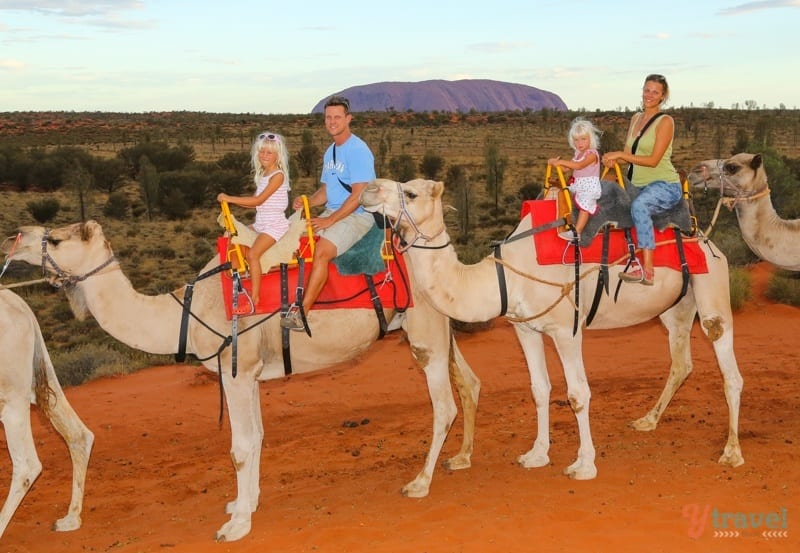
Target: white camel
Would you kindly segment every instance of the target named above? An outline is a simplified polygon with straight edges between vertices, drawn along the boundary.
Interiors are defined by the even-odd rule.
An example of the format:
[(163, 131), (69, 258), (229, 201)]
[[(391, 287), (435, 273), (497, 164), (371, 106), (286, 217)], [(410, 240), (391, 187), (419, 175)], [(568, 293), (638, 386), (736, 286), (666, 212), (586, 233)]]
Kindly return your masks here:
[[(231, 334), (231, 322), (226, 318), (219, 274), (195, 282), (186, 351), (197, 356), (212, 371), (218, 370), (216, 353), (220, 351), (221, 372), (231, 430), (231, 455), (237, 478), (237, 497), (226, 508), (231, 517), (216, 533), (218, 541), (238, 540), (250, 532), (252, 515), (259, 503), (259, 476), (263, 434), (257, 381), (284, 377), (279, 316), (267, 318), (254, 316), (238, 319), (238, 375), (233, 377), (231, 367), (231, 347), (224, 347), (224, 339)], [(185, 287), (171, 294), (149, 296), (138, 293), (123, 273), (99, 224), (93, 220), (49, 231), (42, 227), (24, 227), (13, 259), (45, 267), (63, 284), (74, 313), (79, 319), (91, 314), (108, 333), (133, 348), (157, 354), (168, 354), (177, 352)], [(401, 490), (406, 495), (419, 498), (427, 495), (438, 455), (457, 412), (449, 377), (451, 371), (464, 409), (464, 437), (460, 452), (445, 463), (452, 468), (469, 467), (474, 429), (474, 419), (480, 383), (452, 340), (449, 320), (415, 295), (414, 306), (407, 312), (407, 330), (413, 356), (424, 369), (433, 408), (433, 434), (424, 465), (418, 475)], [(310, 310), (308, 321), (314, 331), (312, 339), (301, 333), (292, 333), (291, 362), (295, 373), (309, 372), (351, 359), (366, 350), (378, 337), (379, 330), (376, 315), (372, 309)], [(200, 274), (220, 265), (215, 258), (207, 264)], [(394, 311), (386, 310), (386, 319), (391, 319)]]
[(712, 159), (701, 162), (689, 175), (690, 183), (696, 188), (710, 188), (719, 190), (728, 206), (735, 209), (743, 239), (750, 249), (760, 258), (771, 263), (780, 268), (792, 271), (800, 271), (800, 219), (788, 220), (781, 219), (772, 205), (767, 177), (762, 156), (746, 153), (739, 153), (727, 159)]
[(86, 472), (94, 437), (71, 407), (59, 384), (36, 318), (30, 308), (19, 296), (8, 290), (0, 290), (0, 349), (2, 356), (0, 363), (0, 415), (5, 431), (8, 450), (12, 464), (12, 474), (9, 493), (0, 512), (0, 538), (5, 531), (15, 511), (40, 474), (42, 466), (36, 452), (30, 421), (30, 404), (35, 403), (67, 443), (73, 467), (72, 494), (67, 514), (53, 524), (56, 531), (68, 531), (80, 528)]
[[(442, 199), (443, 183), (426, 180), (413, 180), (403, 184), (380, 178), (369, 184), (360, 201), (370, 211), (383, 210), (408, 247), (406, 254), (418, 288), (438, 310), (454, 319), (467, 322), (486, 321), (501, 314), (501, 289), (497, 268), (500, 263), (504, 267), (509, 317), (524, 351), (530, 374), (538, 421), (537, 436), (531, 450), (517, 458), (523, 467), (540, 467), (549, 464), (549, 396), (551, 388), (545, 363), (543, 335), (549, 335), (555, 343), (566, 376), (568, 399), (577, 419), (580, 439), (577, 460), (565, 469), (565, 473), (577, 479), (590, 479), (596, 476), (595, 457), (588, 416), (590, 393), (582, 356), (582, 335), (589, 305), (580, 305), (579, 313), (581, 324), (573, 337), (573, 306), (564, 293), (574, 279), (574, 268), (566, 265), (538, 265), (532, 238), (514, 241), (512, 237), (532, 228), (530, 216), (526, 216), (500, 248), (502, 260), (491, 255), (474, 265), (464, 266), (457, 258), (444, 224)], [(730, 305), (727, 261), (721, 254), (711, 255), (709, 245), (703, 245), (709, 273), (692, 275), (687, 293), (676, 305), (672, 306), (681, 289), (682, 278), (679, 272), (657, 267), (655, 287), (624, 284), (618, 299), (603, 297), (590, 328), (607, 329), (631, 326), (659, 316), (668, 330), (672, 361), (668, 380), (655, 406), (642, 418), (632, 424), (639, 430), (652, 430), (673, 396), (692, 370), (690, 333), (695, 315), (699, 312), (702, 329), (711, 340), (724, 380), (724, 389), (729, 411), (727, 442), (718, 462), (736, 467), (744, 463), (738, 439), (738, 421), (742, 383), (733, 348), (733, 322)], [(582, 264), (581, 298), (592, 297), (595, 279), (586, 277), (599, 269), (597, 264)], [(621, 350), (619, 361), (634, 371), (645, 361), (628, 357)], [(611, 288), (617, 284), (617, 271), (611, 270)]]

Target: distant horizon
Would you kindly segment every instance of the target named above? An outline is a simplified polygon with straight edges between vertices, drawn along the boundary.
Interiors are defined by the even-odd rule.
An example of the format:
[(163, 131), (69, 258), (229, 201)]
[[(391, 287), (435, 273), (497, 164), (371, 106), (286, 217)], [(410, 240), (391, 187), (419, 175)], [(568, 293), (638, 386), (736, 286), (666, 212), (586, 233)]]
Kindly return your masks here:
[(321, 99), (352, 86), (381, 82), (416, 82), (431, 80), (486, 79), (528, 85), (557, 94), (572, 111), (630, 111), (639, 103), (644, 76), (651, 73), (665, 74), (671, 86), (671, 106), (730, 109), (751, 102), (761, 109), (800, 109), (800, 85), (786, 75), (797, 66), (800, 37), (797, 28), (800, 0), (697, 1), (673, 0), (667, 9), (643, 9), (639, 2), (621, 0), (612, 4), (576, 0), (532, 2), (520, 0), (499, 0), (479, 13), (451, 2), (436, 3), (408, 0), (403, 7), (413, 24), (398, 26), (392, 6), (356, 0), (335, 9), (319, 0), (282, 4), (278, 18), (269, 19), (269, 6), (253, 0), (232, 0), (222, 3), (199, 0), (191, 4), (145, 0), (18, 1), (0, 0), (0, 106), (9, 112), (77, 112), (148, 113), (185, 111), (205, 113), (308, 114)]

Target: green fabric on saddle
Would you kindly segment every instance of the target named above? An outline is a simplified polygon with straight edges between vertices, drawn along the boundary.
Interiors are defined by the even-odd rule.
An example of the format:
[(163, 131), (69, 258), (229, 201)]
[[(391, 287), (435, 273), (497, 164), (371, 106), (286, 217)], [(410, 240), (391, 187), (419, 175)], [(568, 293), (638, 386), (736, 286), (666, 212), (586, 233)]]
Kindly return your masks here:
[(371, 229), (356, 243), (344, 253), (334, 258), (333, 262), (341, 275), (351, 275), (364, 274), (373, 275), (384, 271), (386, 267), (381, 255), (381, 248), (385, 235), (383, 230), (374, 225)]

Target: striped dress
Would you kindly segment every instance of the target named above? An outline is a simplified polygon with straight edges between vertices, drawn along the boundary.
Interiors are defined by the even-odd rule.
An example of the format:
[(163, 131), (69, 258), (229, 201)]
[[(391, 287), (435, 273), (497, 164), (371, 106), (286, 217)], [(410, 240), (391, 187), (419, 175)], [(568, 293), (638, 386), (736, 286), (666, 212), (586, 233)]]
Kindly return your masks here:
[(259, 179), (255, 195), (256, 196), (262, 193), (267, 186), (271, 177), (278, 173), (284, 174), (284, 181), (280, 187), (273, 193), (261, 204), (256, 207), (256, 215), (253, 227), (257, 232), (269, 235), (277, 241), (285, 234), (289, 227), (289, 222), (285, 215), (285, 211), (288, 206), (288, 193), (290, 189), (289, 182), (282, 170), (279, 169)]

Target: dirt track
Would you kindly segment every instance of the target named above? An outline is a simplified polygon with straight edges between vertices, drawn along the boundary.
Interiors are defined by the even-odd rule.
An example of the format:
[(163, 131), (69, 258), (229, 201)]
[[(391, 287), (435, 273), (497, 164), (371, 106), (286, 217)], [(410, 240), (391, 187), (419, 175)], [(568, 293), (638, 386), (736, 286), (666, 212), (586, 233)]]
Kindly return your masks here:
[[(592, 393), (591, 416), (599, 474), (592, 482), (571, 481), (561, 474), (577, 452), (577, 431), (553, 347), (547, 352), (553, 386), (551, 466), (526, 471), (514, 461), (533, 444), (536, 420), (523, 358), (510, 326), (499, 319), (492, 330), (458, 337), (463, 351), (483, 382), (472, 469), (455, 472), (437, 469), (429, 498), (405, 499), (398, 491), (421, 467), (430, 435), (430, 408), (423, 377), (396, 333), (378, 344), (361, 359), (323, 372), (262, 384), (261, 395), (266, 436), (261, 466), (261, 503), (250, 535), (237, 543), (213, 543), (214, 532), (228, 519), (222, 510), (235, 493), (227, 422), (218, 428), (218, 389), (212, 374), (196, 367), (174, 366), (148, 369), (130, 376), (101, 380), (66, 390), (71, 403), (97, 437), (90, 465), (82, 529), (62, 534), (48, 530), (53, 521), (64, 514), (69, 498), (69, 456), (58, 435), (33, 411), (34, 432), (44, 471), (0, 540), (0, 552), (241, 552), (288, 551), (422, 553), (540, 551), (800, 551), (797, 444), (800, 419), (798, 328), (800, 309), (770, 304), (759, 295), (735, 316), (736, 354), (745, 381), (739, 430), (746, 465), (733, 469), (716, 464), (726, 437), (727, 409), (712, 349), (696, 325), (693, 335), (695, 370), (654, 432), (640, 433), (626, 425), (649, 410), (661, 390), (669, 367), (666, 334), (657, 322), (622, 331), (587, 333), (585, 356)], [(715, 533), (735, 531), (734, 520), (751, 524), (767, 513), (778, 513), (777, 531), (788, 537), (764, 537), (762, 528), (738, 528), (739, 537), (717, 537)], [(456, 453), (461, 436), (459, 417), (441, 458)], [(4, 455), (0, 489), (7, 490), (11, 462)], [(757, 286), (762, 286), (769, 269), (764, 263), (752, 271)]]

